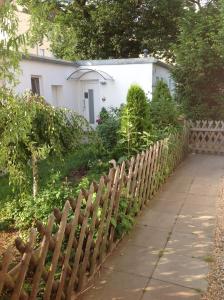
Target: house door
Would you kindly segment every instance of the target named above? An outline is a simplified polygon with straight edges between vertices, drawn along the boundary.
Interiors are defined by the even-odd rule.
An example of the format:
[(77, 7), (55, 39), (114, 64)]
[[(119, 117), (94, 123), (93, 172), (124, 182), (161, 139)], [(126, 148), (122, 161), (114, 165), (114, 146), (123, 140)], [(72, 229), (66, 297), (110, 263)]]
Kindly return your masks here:
[(96, 111), (98, 102), (99, 94), (99, 86), (98, 81), (94, 82), (90, 82), (84, 81), (86, 82), (83, 82), (83, 106), (83, 114), (85, 118), (89, 121), (89, 123), (93, 125), (96, 124)]

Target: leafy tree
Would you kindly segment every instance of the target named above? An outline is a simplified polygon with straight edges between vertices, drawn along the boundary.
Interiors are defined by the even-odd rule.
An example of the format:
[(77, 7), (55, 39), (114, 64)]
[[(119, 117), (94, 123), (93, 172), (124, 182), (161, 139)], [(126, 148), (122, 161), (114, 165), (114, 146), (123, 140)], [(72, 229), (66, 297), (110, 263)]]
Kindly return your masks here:
[(30, 172), (32, 171), (33, 194), (34, 198), (38, 192), (38, 163), (50, 156), (57, 157), (61, 157), (64, 153), (76, 148), (82, 143), (85, 132), (88, 128), (86, 121), (81, 117), (70, 111), (63, 109), (56, 109), (45, 103), (43, 99), (29, 94), (20, 98), (12, 95), (5, 100), (0, 102), (0, 117), (1, 121), (0, 130), (0, 141), (1, 145), (0, 158), (0, 168), (8, 172), (11, 183), (22, 188), (29, 187), (30, 179)]
[[(22, 48), (25, 44), (26, 36), (23, 34), (19, 35), (17, 32), (18, 24), (18, 20), (15, 13), (15, 7), (12, 1), (6, 0), (0, 2), (0, 85), (5, 86), (6, 81), (8, 85), (15, 83), (15, 74), (17, 70), (18, 72), (19, 67), (19, 63), (21, 58), (21, 52)], [(1, 90), (2, 95), (3, 90)]]
[(224, 86), (223, 79), (224, 75), (223, 26), (223, 22), (221, 6), (223, 6), (222, 1), (210, 1), (207, 5), (201, 6), (199, 10), (190, 9), (185, 11), (185, 16), (182, 20), (180, 26), (180, 33), (176, 47), (175, 45), (176, 63), (173, 74), (177, 84), (178, 99), (183, 102), (186, 108), (186, 113), (192, 118), (207, 118), (218, 119), (224, 117)]
[(127, 99), (127, 103), (124, 107), (121, 114), (121, 124), (120, 133), (122, 137), (120, 143), (122, 143), (129, 155), (134, 152), (138, 152), (141, 142), (140, 137), (143, 135), (144, 131), (148, 131), (150, 127), (150, 122), (149, 105), (145, 94), (141, 87), (137, 85), (133, 85), (128, 89)]
[(160, 80), (157, 83), (157, 84), (153, 93), (152, 102), (151, 100), (150, 105), (151, 119), (154, 126), (159, 129), (164, 129), (165, 127), (178, 125), (177, 124), (178, 118), (178, 112), (176, 104), (173, 100), (168, 87), (166, 83), (164, 81)]
[(144, 48), (148, 48), (151, 54), (161, 54), (167, 57), (172, 56), (170, 49), (170, 45), (176, 41), (178, 30), (178, 22), (183, 13), (184, 1), (180, 0), (174, 0), (170, 1), (164, 0), (159, 1), (155, 0), (139, 0), (141, 1), (127, 0), (120, 1), (112, 0), (97, 0), (89, 1), (85, 0), (81, 1), (77, 0), (70, 1), (60, 0), (20, 0), (20, 3), (27, 7), (32, 16), (33, 28), (33, 36), (35, 41), (41, 41), (46, 34), (51, 41), (51, 45), (54, 53), (59, 57), (67, 59), (87, 59), (136, 57), (141, 53)]

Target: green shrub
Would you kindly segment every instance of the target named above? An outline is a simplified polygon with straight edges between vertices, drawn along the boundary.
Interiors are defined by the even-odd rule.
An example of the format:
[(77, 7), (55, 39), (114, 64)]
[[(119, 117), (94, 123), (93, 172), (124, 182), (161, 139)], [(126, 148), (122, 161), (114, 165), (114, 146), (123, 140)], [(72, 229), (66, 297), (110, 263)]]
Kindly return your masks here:
[(153, 94), (152, 100), (150, 104), (151, 118), (153, 125), (158, 129), (162, 129), (171, 126), (177, 126), (178, 124), (178, 117), (179, 115), (176, 103), (173, 100), (168, 87), (166, 83), (164, 81), (160, 80), (161, 81), (158, 81), (154, 91)]
[(141, 87), (137, 85), (132, 85), (129, 89), (127, 97), (127, 103), (124, 107), (121, 114), (121, 120), (120, 133), (121, 137), (120, 142), (128, 155), (138, 152), (141, 146), (141, 137), (144, 131), (149, 131), (150, 127), (150, 123), (149, 104), (145, 94)]
[(103, 145), (107, 151), (111, 152), (116, 148), (118, 140), (118, 133), (120, 122), (120, 110), (118, 109), (110, 108), (108, 111), (104, 108), (102, 108), (98, 122), (97, 130), (96, 130), (101, 140)]
[(4, 208), (4, 220), (10, 220), (14, 223), (14, 227), (21, 229), (26, 229), (35, 224), (35, 221), (39, 220), (40, 221), (45, 222), (55, 207), (61, 209), (63, 206), (68, 196), (72, 195), (72, 190), (70, 186), (65, 183), (63, 184), (57, 183), (50, 185), (43, 190), (39, 192), (35, 199), (31, 194), (21, 194), (16, 196), (13, 201), (7, 203), (7, 204)]

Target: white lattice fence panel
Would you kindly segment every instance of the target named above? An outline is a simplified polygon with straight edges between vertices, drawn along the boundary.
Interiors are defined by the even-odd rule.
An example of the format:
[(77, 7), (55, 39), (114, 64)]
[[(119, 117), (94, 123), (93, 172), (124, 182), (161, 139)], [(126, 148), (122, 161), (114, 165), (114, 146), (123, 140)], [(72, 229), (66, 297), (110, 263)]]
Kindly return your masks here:
[(212, 153), (216, 154), (220, 153), (220, 154), (224, 153), (224, 121), (216, 121), (201, 120), (197, 121), (189, 121), (190, 131), (190, 133), (189, 146), (191, 150), (200, 153)]

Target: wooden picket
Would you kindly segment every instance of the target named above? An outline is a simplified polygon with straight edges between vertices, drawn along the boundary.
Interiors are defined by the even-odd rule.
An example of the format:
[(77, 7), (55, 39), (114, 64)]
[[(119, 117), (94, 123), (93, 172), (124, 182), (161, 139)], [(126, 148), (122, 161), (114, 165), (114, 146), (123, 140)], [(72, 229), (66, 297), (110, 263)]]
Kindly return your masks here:
[(126, 215), (130, 215), (134, 218), (144, 207), (155, 194), (165, 180), (175, 167), (183, 158), (186, 152), (188, 141), (188, 134), (186, 130), (182, 133), (158, 142), (147, 150), (123, 163), (110, 169), (108, 176), (102, 176), (98, 184), (94, 181), (88, 190), (82, 190), (76, 200), (72, 199), (67, 200), (62, 211), (55, 209), (45, 225), (38, 221), (35, 229), (31, 229), (27, 244), (19, 238), (15, 241), (15, 245), (21, 255), (19, 262), (14, 267), (11, 248), (6, 251), (2, 258), (0, 266), (0, 293), (1, 299), (11, 299), (15, 300), (24, 299), (42, 299), (46, 300), (56, 298), (56, 300), (65, 299), (70, 299), (84, 290), (102, 265), (106, 258), (113, 250), (122, 237), (117, 232), (117, 227), (121, 221), (120, 212), (121, 199), (127, 201)]
[(198, 153), (224, 154), (224, 121), (215, 121), (201, 120), (199, 121), (189, 121), (190, 132), (189, 145), (190, 149), (195, 152)]

